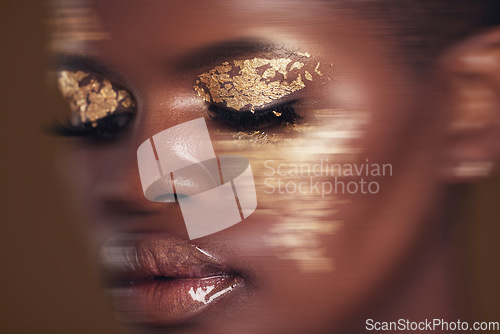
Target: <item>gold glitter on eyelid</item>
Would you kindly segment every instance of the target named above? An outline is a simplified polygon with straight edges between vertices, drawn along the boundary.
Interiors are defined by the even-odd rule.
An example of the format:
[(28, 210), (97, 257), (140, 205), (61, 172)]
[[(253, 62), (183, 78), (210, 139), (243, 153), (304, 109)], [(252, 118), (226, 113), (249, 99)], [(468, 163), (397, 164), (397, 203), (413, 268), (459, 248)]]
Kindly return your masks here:
[[(239, 111), (247, 110), (254, 111), (256, 107), (261, 107), (284, 97), (305, 87), (304, 78), (309, 81), (313, 81), (312, 66), (307, 66), (311, 72), (303, 69), (306, 64), (289, 58), (254, 58), (243, 60), (234, 60), (230, 62), (225, 62), (209, 71), (199, 75), (193, 87), (199, 96), (206, 102), (225, 104), (229, 108)], [(304, 57), (310, 57), (310, 54), (295, 54)], [(321, 75), (317, 70), (319, 62), (314, 73)]]
[(77, 124), (90, 123), (95, 126), (98, 120), (114, 113), (131, 112), (135, 106), (135, 101), (129, 92), (123, 89), (119, 89), (107, 79), (99, 79), (84, 71), (72, 71), (64, 70), (59, 72), (58, 77), (58, 82), (59, 88), (64, 98), (69, 101), (72, 114), (72, 121)]
[(314, 70), (314, 72), (318, 74), (320, 76), (322, 76), (322, 74), (319, 70), (320, 64), (320, 62), (318, 62)]
[(310, 81), (314, 80), (313, 79), (312, 75), (306, 70), (305, 73), (305, 78)]
[(299, 62), (294, 62), (290, 69), (290, 71), (294, 69), (300, 69), (306, 64)]
[(273, 110), (273, 114), (278, 117), (279, 117), (283, 114), (282, 113), (278, 112)]

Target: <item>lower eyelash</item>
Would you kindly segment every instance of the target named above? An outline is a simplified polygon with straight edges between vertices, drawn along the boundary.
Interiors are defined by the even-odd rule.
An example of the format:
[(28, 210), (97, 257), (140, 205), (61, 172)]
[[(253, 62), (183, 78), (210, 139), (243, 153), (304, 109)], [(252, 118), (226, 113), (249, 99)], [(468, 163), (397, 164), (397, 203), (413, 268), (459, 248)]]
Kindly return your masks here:
[[(281, 124), (294, 124), (302, 118), (296, 112), (292, 101), (275, 107), (253, 112), (249, 111), (235, 112), (213, 104), (208, 107), (213, 114), (209, 116), (214, 120), (221, 121), (238, 130), (255, 130), (272, 127)], [(98, 139), (112, 139), (124, 129), (131, 119), (133, 115), (132, 113), (123, 113), (105, 117), (99, 120), (94, 124), (87, 123), (75, 125), (68, 121), (61, 123), (57, 123), (53, 125), (50, 132), (58, 136), (75, 137), (86, 137)]]
[(214, 104), (209, 105), (209, 111), (213, 113), (208, 115), (214, 120), (221, 121), (238, 130), (256, 130), (271, 127), (280, 124), (293, 124), (302, 118), (296, 113), (293, 102), (290, 102), (270, 108), (253, 112), (249, 111), (242, 111), (236, 112)]
[(56, 123), (51, 127), (50, 132), (55, 135), (69, 137), (88, 137), (98, 139), (112, 139), (121, 132), (122, 132), (133, 116), (133, 113), (121, 113), (123, 114), (111, 115), (98, 120), (97, 120), (95, 124), (87, 123), (76, 125), (73, 124), (68, 120), (62, 123)]

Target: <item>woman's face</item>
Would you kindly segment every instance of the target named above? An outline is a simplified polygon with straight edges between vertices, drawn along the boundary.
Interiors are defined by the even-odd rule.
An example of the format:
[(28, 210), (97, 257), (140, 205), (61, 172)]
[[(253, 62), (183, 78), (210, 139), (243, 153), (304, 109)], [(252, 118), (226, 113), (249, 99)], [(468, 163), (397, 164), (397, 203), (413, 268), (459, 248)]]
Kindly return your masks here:
[[(126, 106), (135, 116), (112, 140), (99, 141), (83, 138), (73, 141), (65, 154), (67, 170), (96, 247), (103, 256), (103, 268), (113, 279), (109, 289), (118, 317), (137, 326), (167, 326), (188, 333), (321, 333), (342, 325), (345, 320), (373, 300), (373, 292), (382, 289), (419, 248), (437, 197), (436, 163), (439, 149), (431, 150), (432, 144), (439, 143), (439, 115), (433, 115), (433, 122), (427, 122), (433, 103), (423, 97), (430, 88), (414, 80), (413, 73), (398, 56), (394, 44), (383, 35), (389, 31), (346, 10), (337, 10), (320, 1), (124, 1), (106, 0), (94, 8), (101, 20), (104, 37), (69, 46), (67, 54), (79, 56), (63, 69), (72, 81), (80, 70), (80, 78), (108, 79), (123, 96), (131, 95), (136, 100)], [(203, 117), (216, 155), (242, 155), (250, 161), (258, 208), (243, 221), (222, 231), (190, 240), (179, 204), (148, 201), (142, 189), (137, 154), (140, 144), (161, 131)], [(201, 134), (187, 131), (176, 140), (186, 144), (169, 148), (179, 161), (186, 160)], [(102, 118), (103, 100), (89, 100), (94, 106), (74, 119)], [(177, 183), (177, 194), (196, 191), (200, 178), (193, 177), (190, 183)], [(85, 67), (89, 62), (80, 60), (82, 54), (106, 66)], [(83, 81), (78, 86), (87, 101), (89, 93)], [(234, 91), (221, 91), (229, 83)], [(221, 198), (211, 198), (216, 206)], [(126, 267), (125, 273), (115, 268)]]

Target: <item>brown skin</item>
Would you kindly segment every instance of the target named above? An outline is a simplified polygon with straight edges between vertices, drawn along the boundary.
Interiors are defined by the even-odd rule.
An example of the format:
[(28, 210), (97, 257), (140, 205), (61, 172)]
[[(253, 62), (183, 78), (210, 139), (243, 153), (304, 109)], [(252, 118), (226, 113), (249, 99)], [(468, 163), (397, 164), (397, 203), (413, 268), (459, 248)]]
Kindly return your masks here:
[[(443, 266), (447, 258), (440, 239), (444, 224), (442, 205), (446, 198), (446, 181), (461, 181), (453, 177), (453, 166), (469, 157), (463, 152), (480, 152), (479, 146), (463, 151), (460, 133), (450, 138), (447, 128), (456, 119), (453, 108), (442, 104), (447, 95), (430, 94), (449, 81), (446, 76), (417, 81), (403, 60), (395, 58), (395, 46), (376, 33), (386, 28), (360, 19), (354, 13), (329, 11), (315, 3), (291, 1), (258, 2), (238, 1), (105, 1), (100, 1), (97, 10), (111, 39), (86, 44), (82, 51), (101, 60), (124, 78), (121, 84), (132, 92), (138, 103), (137, 115), (124, 133), (111, 142), (96, 144), (84, 140), (73, 143), (65, 156), (65, 166), (91, 230), (96, 249), (112, 234), (130, 232), (165, 232), (181, 238), (188, 238), (178, 206), (150, 202), (143, 196), (136, 160), (137, 147), (148, 137), (171, 126), (206, 116), (215, 152), (244, 155), (249, 158), (255, 178), (259, 207), (249, 219), (227, 230), (193, 241), (248, 277), (244, 290), (219, 303), (218, 307), (190, 320), (194, 325), (182, 333), (325, 333), (334, 330), (363, 330), (366, 316), (387, 321), (405, 317), (413, 320), (455, 316), (443, 287), (450, 284)], [(345, 153), (312, 153), (320, 145), (317, 136), (285, 132), (290, 141), (255, 147), (245, 140), (231, 141), (230, 127), (207, 118), (207, 107), (192, 88), (197, 75), (213, 67), (178, 72), (175, 61), (198, 48), (225, 41), (248, 37), (266, 39), (302, 52), (308, 52), (322, 64), (323, 77), (300, 92), (297, 108), (305, 123), (315, 124), (334, 138), (328, 148), (343, 148)], [(370, 179), (379, 182), (380, 191), (377, 195), (337, 194), (327, 196), (292, 194), (266, 194), (264, 161), (317, 163), (325, 158), (331, 163), (376, 163), (393, 165), (393, 176)], [(335, 230), (315, 237), (329, 263), (335, 263), (332, 270), (304, 270), (299, 260), (282, 258), (293, 249), (268, 242), (274, 228), (287, 221), (287, 216), (305, 224), (339, 222)], [(449, 66), (469, 52), (482, 50), (499, 35), (478, 39), (475, 44), (452, 50), (440, 65), (449, 73), (460, 73), (464, 66)], [(316, 116), (317, 109), (345, 110), (333, 125)], [(345, 141), (337, 140), (346, 120), (354, 123), (359, 131)], [(474, 159), (491, 160), (499, 156), (497, 147)], [(284, 131), (277, 127), (269, 130), (279, 134)], [(398, 291), (396, 299), (388, 291)], [(310, 213), (321, 212), (319, 219)], [(370, 310), (373, 304), (380, 314)]]

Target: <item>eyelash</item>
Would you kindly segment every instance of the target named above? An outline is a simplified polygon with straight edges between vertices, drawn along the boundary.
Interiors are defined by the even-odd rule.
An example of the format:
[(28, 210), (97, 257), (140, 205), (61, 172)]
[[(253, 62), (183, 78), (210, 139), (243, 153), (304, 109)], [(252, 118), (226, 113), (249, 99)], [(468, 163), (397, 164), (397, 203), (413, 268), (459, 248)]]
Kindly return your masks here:
[[(209, 115), (213, 120), (218, 121), (238, 131), (248, 131), (274, 127), (280, 125), (293, 124), (301, 118), (296, 112), (294, 105), (297, 102), (292, 100), (269, 108), (258, 110), (252, 113), (251, 111), (237, 111), (215, 104), (209, 104)], [(52, 133), (60, 136), (73, 137), (85, 137), (97, 140), (110, 140), (115, 138), (124, 130), (135, 114), (135, 112), (119, 112), (121, 113), (111, 114), (91, 122), (86, 122), (75, 124), (68, 120), (62, 123), (56, 123), (51, 127)]]
[(260, 130), (260, 129), (269, 128), (282, 124), (294, 124), (303, 117), (297, 114), (294, 105), (295, 101), (290, 101), (273, 107), (261, 110), (258, 110), (253, 113), (250, 111), (233, 111), (215, 104), (210, 104), (208, 108), (209, 112), (209, 117), (213, 120), (222, 122), (239, 131)]
[(110, 115), (96, 121), (95, 125), (89, 123), (85, 123), (77, 125), (72, 124), (69, 120), (63, 123), (55, 123), (50, 131), (56, 135), (68, 137), (85, 137), (100, 140), (110, 140), (118, 136), (126, 127), (128, 123), (132, 120), (134, 113), (130, 112), (131, 113), (123, 113), (114, 115)]
[[(255, 130), (272, 127), (281, 124), (294, 124), (302, 118), (295, 112), (294, 101), (266, 109), (257, 111), (253, 113), (249, 111), (235, 112), (217, 105), (210, 105), (208, 110), (214, 114), (209, 115), (211, 119), (223, 122), (239, 131), (250, 130)], [(134, 115), (133, 113), (121, 113), (123, 114), (110, 115), (97, 121), (95, 126), (89, 123), (74, 125), (67, 121), (63, 124), (59, 123), (54, 125), (52, 131), (57, 135), (69, 137), (81, 137), (92, 138), (98, 140), (110, 140), (118, 136), (132, 119)]]

